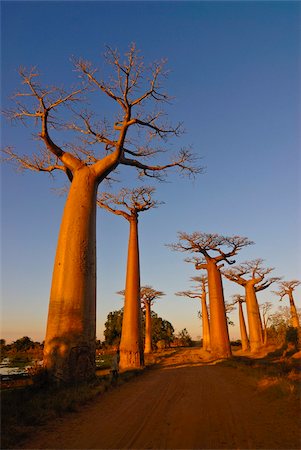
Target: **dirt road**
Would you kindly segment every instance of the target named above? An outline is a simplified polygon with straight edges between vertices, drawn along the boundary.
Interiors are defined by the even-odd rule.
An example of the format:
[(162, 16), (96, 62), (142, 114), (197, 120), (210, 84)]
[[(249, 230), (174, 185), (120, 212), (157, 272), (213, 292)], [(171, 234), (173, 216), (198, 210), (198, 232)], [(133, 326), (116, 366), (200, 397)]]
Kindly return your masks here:
[(253, 382), (239, 369), (201, 363), (198, 351), (189, 349), (181, 352), (165, 361), (160, 368), (149, 370), (125, 384), (104, 394), (93, 403), (85, 407), (78, 413), (73, 413), (44, 427), (22, 448), (33, 449), (300, 449), (299, 413), (298, 408), (292, 409), (286, 398), (280, 397), (271, 399), (265, 394), (260, 393)]

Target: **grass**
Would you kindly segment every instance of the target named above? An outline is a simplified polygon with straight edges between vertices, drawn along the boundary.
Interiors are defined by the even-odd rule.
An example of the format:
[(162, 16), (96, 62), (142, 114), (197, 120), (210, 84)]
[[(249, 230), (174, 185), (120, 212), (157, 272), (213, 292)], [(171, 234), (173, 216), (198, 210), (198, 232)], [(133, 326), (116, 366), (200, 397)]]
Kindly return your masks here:
[(241, 370), (247, 374), (256, 388), (261, 392), (272, 398), (287, 396), (291, 396), (297, 397), (300, 393), (301, 367), (299, 358), (292, 358), (293, 352), (283, 356), (283, 349), (279, 349), (261, 358), (257, 358), (255, 359), (244, 356), (236, 356), (228, 360), (223, 360), (220, 364)]
[(88, 403), (109, 389), (122, 384), (128, 381), (143, 371), (139, 370), (134, 370), (119, 374), (118, 380), (113, 385), (110, 375), (101, 376), (90, 382), (71, 386), (52, 387), (33, 385), (10, 389), (3, 390), (1, 393), (1, 419), (2, 423), (1, 429), (2, 433), (1, 446), (2, 449), (9, 449), (16, 448), (18, 444), (28, 437), (32, 433), (36, 431), (36, 427), (43, 425), (52, 419), (63, 416), (68, 413), (78, 411), (81, 406)]

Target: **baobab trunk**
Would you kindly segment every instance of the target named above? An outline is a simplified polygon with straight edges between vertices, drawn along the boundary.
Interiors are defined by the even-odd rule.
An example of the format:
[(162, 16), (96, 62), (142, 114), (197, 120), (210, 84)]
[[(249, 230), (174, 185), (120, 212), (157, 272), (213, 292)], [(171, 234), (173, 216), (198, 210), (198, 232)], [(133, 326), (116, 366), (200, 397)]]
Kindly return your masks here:
[(145, 302), (145, 344), (144, 353), (151, 353), (152, 351), (152, 333), (151, 314), (151, 306), (150, 302)]
[(138, 218), (130, 218), (130, 231), (128, 249), (127, 272), (126, 278), (125, 299), (120, 348), (120, 368), (122, 369), (142, 367), (144, 363), (141, 326), (141, 312), (140, 289), (140, 274), (139, 255), (138, 232)]
[(202, 310), (202, 316), (203, 336), (203, 347), (206, 351), (210, 350), (210, 330), (208, 313), (206, 301), (206, 294), (202, 294), (201, 300)]
[(249, 350), (250, 346), (249, 344), (249, 340), (247, 334), (246, 326), (243, 312), (242, 303), (240, 302), (238, 302), (239, 306), (239, 319), (241, 336), (242, 350), (245, 351)]
[(220, 272), (215, 263), (211, 261), (207, 261), (208, 281), (210, 312), (210, 339), (211, 351), (215, 356), (223, 358), (231, 357), (231, 350), (228, 330), (224, 299), (222, 281)]
[(250, 346), (251, 352), (255, 352), (260, 349), (263, 345), (263, 339), (262, 326), (259, 308), (257, 300), (255, 291), (254, 284), (247, 282), (246, 287), (246, 299), (248, 322), (249, 328), (249, 332)]
[(299, 319), (294, 301), (292, 292), (289, 292), (290, 309), (291, 315), (291, 321), (292, 327), (297, 328), (301, 327), (300, 326)]
[(93, 172), (88, 166), (83, 166), (75, 172), (64, 210), (58, 241), (53, 274), (44, 351), (44, 365), (52, 378), (62, 381), (78, 381), (88, 379), (95, 376), (96, 305), (96, 198), (98, 182)]

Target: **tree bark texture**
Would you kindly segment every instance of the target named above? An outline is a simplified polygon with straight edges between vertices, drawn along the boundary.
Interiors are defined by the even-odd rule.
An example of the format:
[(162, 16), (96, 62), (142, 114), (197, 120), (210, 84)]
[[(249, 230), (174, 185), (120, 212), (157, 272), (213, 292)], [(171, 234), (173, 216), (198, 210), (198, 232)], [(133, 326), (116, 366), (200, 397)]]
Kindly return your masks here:
[(144, 353), (151, 353), (152, 351), (152, 333), (151, 314), (151, 306), (150, 302), (145, 302), (145, 344)]
[(211, 350), (214, 355), (218, 357), (225, 358), (231, 357), (231, 349), (228, 330), (227, 322), (224, 299), (221, 274), (215, 262), (211, 261), (207, 261), (208, 281), (210, 312), (210, 340)]
[(201, 298), (202, 316), (203, 337), (203, 348), (208, 351), (210, 350), (210, 329), (208, 313), (206, 301), (206, 293), (203, 293)]
[(245, 287), (246, 291), (246, 300), (249, 332), (250, 346), (251, 352), (255, 352), (260, 349), (263, 345), (263, 339), (262, 324), (260, 314), (260, 312), (255, 289), (254, 284), (251, 280), (246, 283)]
[(130, 223), (130, 231), (128, 249), (127, 271), (126, 278), (125, 297), (123, 321), (120, 348), (120, 363), (119, 365), (121, 369), (139, 368), (143, 366), (144, 362), (142, 335), (141, 310), (140, 291), (140, 274), (139, 253), (138, 230), (138, 218), (131, 218)]
[(293, 295), (291, 291), (289, 294), (290, 307), (291, 319), (291, 321), (292, 327), (296, 328), (300, 328), (299, 318), (297, 312), (296, 306), (295, 305)]
[(44, 351), (44, 364), (51, 376), (58, 380), (67, 382), (85, 380), (95, 376), (96, 305), (96, 196), (98, 183), (94, 173), (87, 166), (83, 166), (75, 171), (63, 214), (59, 235), (53, 274)]
[(242, 350), (245, 351), (249, 350), (250, 346), (246, 328), (246, 326), (243, 311), (242, 303), (240, 302), (238, 302), (239, 308), (239, 318), (240, 330), (241, 336)]

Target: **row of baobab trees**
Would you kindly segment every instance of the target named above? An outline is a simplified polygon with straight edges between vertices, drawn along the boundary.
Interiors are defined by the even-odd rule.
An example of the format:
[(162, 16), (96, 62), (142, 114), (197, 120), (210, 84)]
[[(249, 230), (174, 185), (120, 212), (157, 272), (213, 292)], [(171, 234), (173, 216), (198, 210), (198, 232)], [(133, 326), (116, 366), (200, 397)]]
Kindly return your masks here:
[[(67, 90), (56, 86), (42, 85), (37, 68), (19, 70), (23, 88), (13, 96), (14, 106), (3, 112), (13, 121), (19, 121), (32, 126), (32, 131), (42, 144), (36, 152), (17, 154), (11, 146), (3, 150), (4, 160), (12, 163), (20, 169), (51, 174), (57, 172), (65, 174), (70, 185), (64, 210), (59, 234), (53, 272), (44, 350), (44, 365), (52, 379), (66, 381), (87, 379), (95, 375), (96, 307), (96, 209), (98, 205), (125, 218), (130, 223), (130, 231), (125, 292), (124, 323), (120, 351), (120, 364), (123, 368), (140, 367), (143, 362), (143, 350), (141, 342), (140, 274), (138, 240), (138, 214), (157, 205), (152, 198), (153, 188), (124, 189), (117, 195), (105, 193), (98, 196), (98, 188), (107, 180), (113, 182), (118, 175), (117, 169), (136, 169), (140, 178), (150, 177), (161, 181), (170, 169), (177, 169), (183, 174), (194, 176), (202, 172), (196, 157), (189, 148), (182, 148), (175, 154), (170, 154), (167, 145), (168, 138), (182, 135), (182, 124), (170, 125), (161, 106), (170, 101), (170, 96), (164, 91), (162, 82), (166, 79), (165, 61), (159, 61), (147, 66), (133, 43), (123, 58), (116, 50), (108, 47), (104, 58), (111, 71), (110, 78), (105, 82), (96, 68), (89, 62), (83, 59), (73, 59), (74, 72), (78, 74), (77, 86)], [(250, 242), (245, 238), (236, 237), (230, 238), (199, 233), (189, 236), (182, 233), (178, 244), (174, 244), (175, 250), (196, 252), (203, 257), (194, 261), (197, 269), (206, 269), (208, 273), (211, 351), (223, 356), (229, 356), (231, 352), (225, 318), (221, 274), (221, 262), (230, 263), (229, 259)], [(89, 100), (96, 101), (99, 93), (112, 102), (114, 111), (111, 118), (102, 111), (90, 111)], [(209, 256), (210, 251), (216, 252), (217, 256)], [(202, 238), (208, 243), (202, 248)], [(223, 250), (228, 246), (230, 251)]]
[[(235, 300), (239, 305), (239, 318), (241, 334), (242, 348), (254, 352), (260, 350), (264, 344), (264, 335), (259, 306), (256, 293), (267, 288), (273, 283), (278, 282), (280, 289), (278, 293), (281, 298), (285, 295), (289, 295), (292, 326), (299, 327), (299, 321), (293, 295), (293, 291), (299, 282), (295, 280), (290, 282), (280, 281), (280, 277), (266, 277), (275, 269), (263, 267), (263, 259), (248, 261), (228, 269), (224, 268), (225, 263), (231, 266), (236, 262), (231, 259), (244, 247), (253, 244), (249, 239), (238, 236), (230, 237), (199, 232), (189, 234), (181, 232), (177, 243), (168, 245), (174, 250), (194, 254), (185, 261), (194, 263), (196, 269), (206, 271), (207, 275), (193, 278), (199, 285), (199, 292), (193, 291), (187, 291), (176, 293), (184, 296), (201, 298), (201, 310), (203, 329), (203, 346), (206, 350), (210, 350), (215, 357), (231, 357), (231, 351), (225, 302), (223, 292), (222, 275), (228, 279), (244, 287), (246, 296), (237, 295)], [(98, 201), (98, 205), (115, 214), (122, 216), (127, 219), (130, 225), (126, 281), (124, 311), (120, 348), (120, 367), (124, 369), (141, 367), (144, 362), (141, 324), (141, 299), (145, 309), (146, 319), (145, 342), (145, 353), (151, 352), (151, 304), (154, 299), (165, 294), (150, 287), (140, 289), (140, 276), (138, 226), (138, 216), (141, 212), (149, 210), (159, 204), (153, 197), (155, 189), (150, 187), (132, 189), (123, 189), (116, 195), (103, 192)], [(246, 301), (249, 333), (248, 338), (242, 306), (243, 301)], [(209, 296), (210, 325), (206, 299), (208, 290)]]
[[(192, 298), (200, 299), (202, 325), (203, 349), (207, 351), (213, 350), (214, 356), (227, 357), (231, 355), (231, 349), (229, 339), (229, 333), (220, 334), (220, 340), (216, 340), (216, 335), (212, 335), (212, 326), (219, 327), (216, 323), (218, 317), (224, 329), (228, 330), (227, 312), (232, 310), (235, 304), (238, 304), (239, 312), (239, 321), (242, 350), (255, 353), (262, 349), (267, 343), (267, 319), (266, 315), (268, 309), (273, 305), (270, 303), (259, 305), (256, 293), (269, 287), (273, 283), (278, 282), (279, 291), (273, 291), (281, 300), (288, 295), (290, 306), (290, 322), (291, 326), (298, 329), (300, 326), (299, 318), (296, 307), (293, 294), (295, 288), (301, 284), (299, 280), (281, 281), (280, 277), (272, 277), (265, 279), (266, 275), (271, 272), (274, 268), (266, 268), (262, 266), (263, 259), (255, 259), (257, 260), (248, 261), (229, 269), (221, 269), (221, 275), (245, 288), (245, 295), (238, 294), (232, 295), (232, 302), (228, 303), (224, 301), (222, 281), (222, 277), (211, 278), (211, 283), (220, 283), (219, 287), (209, 284), (207, 275), (197, 276), (190, 279), (197, 284), (192, 290), (177, 292), (176, 295)], [(246, 304), (247, 310), (247, 319), (249, 331), (249, 337), (248, 334), (243, 309), (244, 302)], [(216, 308), (223, 309), (223, 313), (218, 316), (215, 313)], [(207, 299), (209, 290), (209, 301), (210, 319), (209, 319)], [(215, 296), (218, 291), (220, 295), (220, 301), (219, 304)], [(208, 238), (212, 239), (212, 235), (207, 235)]]

